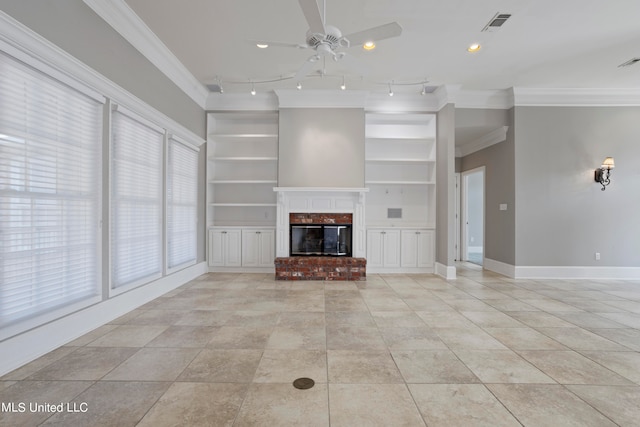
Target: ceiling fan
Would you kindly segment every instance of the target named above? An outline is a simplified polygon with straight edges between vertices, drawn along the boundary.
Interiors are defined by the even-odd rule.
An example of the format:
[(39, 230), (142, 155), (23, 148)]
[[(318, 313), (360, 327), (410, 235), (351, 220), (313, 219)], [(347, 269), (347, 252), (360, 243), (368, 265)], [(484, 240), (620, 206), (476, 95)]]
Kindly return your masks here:
[(343, 36), (339, 29), (325, 23), (326, 5), (326, 0), (323, 1), (323, 11), (321, 12), (317, 0), (298, 0), (309, 27), (306, 36), (306, 44), (297, 44), (262, 41), (258, 41), (259, 44), (306, 49), (312, 49), (316, 52), (307, 59), (303, 65), (296, 73), (294, 78), (299, 81), (305, 78), (318, 64), (321, 59), (332, 58), (335, 62), (340, 62), (360, 75), (365, 75), (366, 71), (356, 58), (341, 50), (371, 42), (399, 36), (403, 29), (396, 21)]

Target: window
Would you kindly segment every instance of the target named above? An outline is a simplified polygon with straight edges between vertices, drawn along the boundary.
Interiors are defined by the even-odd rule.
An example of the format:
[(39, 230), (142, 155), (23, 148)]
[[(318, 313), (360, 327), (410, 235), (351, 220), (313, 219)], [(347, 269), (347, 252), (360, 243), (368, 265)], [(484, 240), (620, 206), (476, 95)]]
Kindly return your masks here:
[(162, 275), (163, 234), (163, 149), (164, 135), (162, 130), (122, 108), (118, 107), (112, 118), (111, 171), (111, 285), (113, 289), (125, 287), (129, 288), (154, 280)]
[(190, 265), (196, 263), (197, 233), (198, 157), (198, 150), (171, 137), (168, 147), (167, 198), (167, 269)]
[[(0, 51), (0, 326), (3, 327), (67, 308), (100, 297), (100, 277), (99, 248), (100, 244), (102, 117), (104, 99), (90, 92), (71, 87)], [(9, 332), (4, 328), (2, 336)]]

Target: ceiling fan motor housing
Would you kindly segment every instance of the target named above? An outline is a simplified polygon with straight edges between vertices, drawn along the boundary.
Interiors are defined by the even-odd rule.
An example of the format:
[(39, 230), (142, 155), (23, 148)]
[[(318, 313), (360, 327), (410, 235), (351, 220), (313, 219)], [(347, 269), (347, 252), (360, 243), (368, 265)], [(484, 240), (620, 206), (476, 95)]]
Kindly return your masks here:
[(347, 40), (342, 37), (342, 34), (338, 28), (330, 25), (325, 25), (326, 34), (315, 32), (308, 30), (306, 40), (308, 46), (314, 49), (321, 45), (327, 45), (332, 51), (340, 47), (348, 47), (349, 43)]

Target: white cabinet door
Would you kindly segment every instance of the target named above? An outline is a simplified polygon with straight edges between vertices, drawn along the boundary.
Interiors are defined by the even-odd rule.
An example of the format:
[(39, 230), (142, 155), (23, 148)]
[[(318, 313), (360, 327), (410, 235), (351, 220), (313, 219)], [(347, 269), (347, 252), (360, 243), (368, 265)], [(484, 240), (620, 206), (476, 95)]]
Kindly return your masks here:
[(401, 248), (400, 244), (401, 240), (400, 230), (383, 230), (383, 237), (384, 267), (400, 267), (401, 253)]
[(435, 257), (434, 256), (434, 230), (418, 230), (417, 249), (417, 267), (425, 268), (429, 268), (434, 266)]
[(269, 267), (273, 266), (275, 249), (275, 239), (274, 241), (275, 231), (272, 229), (242, 229), (242, 266), (249, 267)]
[(371, 267), (400, 267), (400, 230), (367, 230), (367, 265)]
[(366, 252), (367, 265), (370, 267), (382, 267), (384, 258), (383, 257), (383, 235), (381, 230), (367, 230), (367, 254)]
[(433, 230), (421, 229), (415, 229), (411, 230), (403, 230), (401, 236), (402, 248), (401, 267), (413, 267), (426, 268), (433, 267), (434, 263), (434, 257), (433, 246), (434, 242), (433, 235)]
[(417, 252), (419, 236), (420, 235), (418, 230), (402, 230), (401, 237), (401, 244), (402, 252), (401, 267), (417, 267), (418, 263), (418, 250)]
[(241, 233), (240, 229), (211, 229), (209, 232), (209, 252), (208, 257), (210, 266), (241, 266)]

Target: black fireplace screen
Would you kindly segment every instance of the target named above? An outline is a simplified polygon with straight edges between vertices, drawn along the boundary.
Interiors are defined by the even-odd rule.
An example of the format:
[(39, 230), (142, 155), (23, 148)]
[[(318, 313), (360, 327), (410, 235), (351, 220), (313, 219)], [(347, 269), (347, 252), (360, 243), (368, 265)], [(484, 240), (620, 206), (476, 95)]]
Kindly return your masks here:
[(290, 225), (290, 232), (291, 242), (290, 247), (291, 256), (351, 256), (351, 225)]

